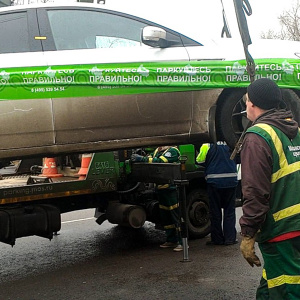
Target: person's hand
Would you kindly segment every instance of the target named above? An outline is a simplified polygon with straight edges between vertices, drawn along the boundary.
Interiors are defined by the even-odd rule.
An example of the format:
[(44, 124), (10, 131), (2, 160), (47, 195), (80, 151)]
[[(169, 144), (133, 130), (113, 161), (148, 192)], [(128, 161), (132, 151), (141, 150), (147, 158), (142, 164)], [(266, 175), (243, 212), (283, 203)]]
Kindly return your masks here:
[(253, 267), (255, 265), (259, 267), (260, 265), (261, 267), (261, 263), (258, 257), (256, 256), (254, 247), (255, 241), (255, 237), (245, 236), (243, 236), (242, 241), (240, 245), (240, 249), (241, 251), (243, 256), (250, 265), (251, 266)]
[(131, 161), (134, 162), (139, 162), (143, 161), (143, 156), (142, 156), (138, 154), (132, 154), (131, 157)]

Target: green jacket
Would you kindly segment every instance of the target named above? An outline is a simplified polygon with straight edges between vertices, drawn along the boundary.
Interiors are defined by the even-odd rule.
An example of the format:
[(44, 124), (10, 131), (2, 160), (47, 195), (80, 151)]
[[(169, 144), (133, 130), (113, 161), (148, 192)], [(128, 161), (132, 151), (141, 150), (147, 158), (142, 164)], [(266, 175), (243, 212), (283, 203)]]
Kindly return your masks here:
[[(144, 162), (153, 163), (179, 163), (180, 151), (176, 148), (178, 147), (174, 147), (168, 146), (170, 147), (158, 147), (153, 153), (148, 156), (144, 157), (143, 160)], [(163, 185), (158, 185), (157, 188), (160, 189), (175, 189), (176, 187), (175, 185), (165, 184)]]
[(299, 131), (295, 138), (291, 140), (281, 131), (274, 126), (261, 123), (251, 127), (246, 131), (260, 135), (268, 144), (271, 150), (273, 159), (271, 182), (270, 210), (268, 212), (265, 220), (257, 234), (257, 242), (264, 242), (283, 234), (294, 231), (300, 230), (300, 145), (300, 136)]

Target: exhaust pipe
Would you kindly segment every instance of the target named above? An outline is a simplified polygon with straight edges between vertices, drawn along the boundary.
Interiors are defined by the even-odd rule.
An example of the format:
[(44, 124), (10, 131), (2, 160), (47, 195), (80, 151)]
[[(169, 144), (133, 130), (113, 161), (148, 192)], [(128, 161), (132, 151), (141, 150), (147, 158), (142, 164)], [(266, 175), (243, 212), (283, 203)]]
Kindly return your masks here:
[(110, 223), (135, 228), (141, 228), (144, 224), (146, 220), (146, 213), (143, 207), (135, 205), (125, 204), (120, 203), (116, 202), (110, 202), (107, 209), (106, 213), (107, 219)]

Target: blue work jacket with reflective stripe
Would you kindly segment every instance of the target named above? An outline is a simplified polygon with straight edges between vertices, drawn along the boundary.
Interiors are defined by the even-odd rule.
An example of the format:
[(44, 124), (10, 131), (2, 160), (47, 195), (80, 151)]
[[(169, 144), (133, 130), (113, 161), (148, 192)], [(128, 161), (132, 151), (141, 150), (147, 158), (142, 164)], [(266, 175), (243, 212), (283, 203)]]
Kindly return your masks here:
[(230, 159), (230, 150), (225, 142), (217, 142), (217, 144), (203, 144), (200, 149), (200, 152), (196, 159), (197, 163), (204, 163), (205, 167), (205, 174), (207, 183), (211, 184), (217, 188), (229, 188), (236, 187), (238, 183), (237, 176), (237, 167), (235, 162)]

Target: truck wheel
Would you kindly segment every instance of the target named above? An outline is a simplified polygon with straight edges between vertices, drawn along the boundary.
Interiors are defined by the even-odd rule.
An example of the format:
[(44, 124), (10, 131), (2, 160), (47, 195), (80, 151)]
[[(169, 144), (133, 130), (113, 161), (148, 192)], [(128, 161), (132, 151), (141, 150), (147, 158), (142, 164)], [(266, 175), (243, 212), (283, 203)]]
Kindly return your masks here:
[[(233, 149), (235, 145), (247, 124), (248, 124), (248, 120), (245, 113), (241, 114), (242, 111), (245, 111), (246, 107), (242, 100), (247, 89), (240, 89), (228, 90), (223, 93), (222, 98), (218, 104), (216, 112), (216, 125), (217, 139), (226, 141), (229, 147)], [(293, 90), (287, 89), (282, 89), (282, 95), (288, 109), (292, 111), (295, 120), (300, 124), (300, 102), (299, 97)]]
[(210, 233), (210, 226), (209, 209), (208, 198), (206, 190), (202, 189), (195, 189), (188, 193), (187, 198), (187, 222), (189, 234), (189, 238), (202, 238)]

